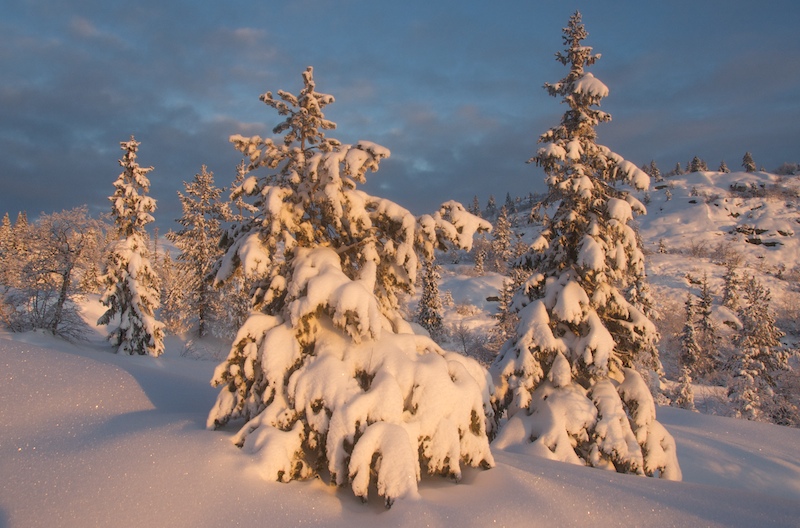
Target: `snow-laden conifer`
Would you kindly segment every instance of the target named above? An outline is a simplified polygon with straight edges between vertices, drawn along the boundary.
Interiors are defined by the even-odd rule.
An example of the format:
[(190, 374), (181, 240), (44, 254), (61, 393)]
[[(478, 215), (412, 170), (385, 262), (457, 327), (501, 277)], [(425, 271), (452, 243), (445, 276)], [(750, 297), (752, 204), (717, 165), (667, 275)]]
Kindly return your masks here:
[(504, 207), (507, 214), (514, 214), (517, 210), (516, 202), (508, 192), (505, 199)]
[(611, 117), (596, 107), (609, 92), (605, 84), (584, 69), (599, 58), (582, 42), (587, 36), (579, 13), (574, 13), (564, 31), (565, 53), (558, 53), (556, 58), (571, 70), (560, 82), (545, 85), (550, 95), (562, 97), (568, 108), (560, 124), (544, 133), (539, 140), (541, 146), (531, 161), (545, 169), (550, 203), (557, 207), (526, 259), (532, 273), (520, 291), (524, 303), (515, 335), (505, 343), (492, 367), (499, 404), (510, 416), (494, 443), (499, 447), (532, 442), (528, 450), (549, 458), (634, 473), (681, 479), (673, 438), (655, 418), (655, 404), (646, 383), (634, 368), (638, 355), (658, 337), (655, 326), (623, 293), (644, 271), (644, 257), (631, 223), (634, 213), (645, 213), (644, 205), (616, 185), (625, 183), (642, 190), (648, 186), (650, 178), (633, 164), (596, 142), (595, 126)]
[(474, 215), (480, 217), (481, 215), (481, 209), (478, 197), (475, 195), (471, 204), (468, 208), (468, 211)]
[(756, 172), (756, 165), (753, 158), (751, 153), (749, 151), (744, 154), (742, 162), (742, 166), (746, 172), (751, 173)]
[(697, 156), (694, 156), (692, 160), (688, 163), (688, 172), (694, 172), (707, 171), (708, 169), (706, 162)]
[(177, 258), (177, 269), (180, 282), (181, 296), (175, 298), (177, 302), (172, 311), (181, 311), (190, 324), (196, 324), (199, 338), (207, 334), (207, 327), (215, 312), (221, 311), (220, 304), (222, 300), (213, 287), (213, 279), (210, 274), (214, 264), (222, 254), (219, 244), (222, 233), (222, 223), (230, 219), (229, 208), (220, 199), (223, 190), (214, 185), (213, 175), (204, 165), (190, 183), (184, 182), (185, 194), (178, 193), (182, 205), (183, 215), (178, 221), (182, 228), (177, 232), (168, 233), (167, 238), (175, 243), (180, 252)]
[(697, 339), (696, 316), (694, 296), (688, 292), (685, 304), (685, 316), (684, 325), (681, 334), (681, 343), (680, 362), (682, 366), (692, 372), (697, 372), (701, 369), (702, 359), (702, 351)]
[(443, 306), (439, 293), (439, 282), (441, 278), (440, 267), (432, 260), (426, 260), (424, 267), (424, 273), (422, 279), (422, 292), (419, 304), (416, 318), (418, 323), (429, 332), (432, 339), (439, 342), (443, 336), (444, 329), (442, 315)]
[(508, 209), (504, 206), (501, 208), (496, 220), (492, 234), (492, 239), (490, 247), (491, 251), (491, 263), (492, 271), (503, 273), (507, 270), (509, 261), (512, 256), (512, 244), (513, 233), (508, 216)]
[(515, 293), (526, 278), (523, 271), (516, 268), (511, 268), (511, 278), (504, 280), (503, 285), (499, 292), (497, 312), (495, 315), (496, 321), (490, 340), (493, 345), (492, 349), (496, 350), (514, 334), (519, 320), (517, 312), (513, 305)]
[(158, 277), (150, 262), (145, 226), (153, 221), (152, 213), (156, 207), (156, 201), (147, 195), (150, 184), (147, 174), (153, 169), (139, 166), (137, 158), (139, 144), (132, 135), (131, 140), (119, 143), (125, 153), (119, 161), (123, 171), (114, 183), (115, 192), (109, 199), (112, 204), (112, 216), (116, 230), (116, 241), (111, 244), (106, 259), (102, 280), (105, 290), (99, 301), (108, 308), (97, 322), (102, 325), (117, 324), (109, 333), (109, 339), (116, 348), (118, 353), (159, 356), (163, 351), (164, 324), (155, 319), (154, 313), (160, 305), (160, 294)]
[(701, 291), (697, 306), (698, 310), (698, 319), (699, 341), (703, 351), (697, 372), (703, 376), (717, 370), (718, 364), (718, 348), (720, 340), (719, 331), (715, 322), (712, 317), (713, 299), (707, 273), (704, 271), (700, 286)]
[(692, 379), (690, 371), (688, 367), (682, 364), (681, 369), (681, 374), (679, 380), (679, 384), (677, 397), (675, 399), (675, 405), (687, 410), (696, 411), (694, 399), (694, 394), (692, 386)]
[(497, 210), (497, 206), (496, 201), (494, 195), (490, 195), (487, 201), (487, 205), (485, 210), (485, 214), (487, 218), (492, 218), (496, 216), (498, 211)]
[(324, 135), (336, 125), (324, 117), (323, 109), (335, 99), (316, 90), (311, 67), (303, 73), (304, 87), (297, 96), (284, 91), (263, 94), (260, 99), (286, 118), (272, 130), (283, 139), (233, 136), (230, 141), (249, 159), (248, 174), (231, 196), (250, 198), (257, 212), (234, 227), (224, 238), (228, 248), (217, 268), (217, 281), (230, 280), (238, 269), (252, 282), (253, 311), (235, 338), (227, 360), (217, 367), (211, 383), (222, 388), (207, 421), (212, 429), (238, 418), (246, 422), (233, 440), (254, 458), (264, 478), (281, 481), (309, 477), (326, 469), (334, 485), (350, 485), (355, 494), (365, 499), (372, 484), (390, 505), (396, 497), (416, 495), (420, 471), (460, 477), (462, 464), (492, 466), (486, 426), (491, 423), (490, 378), (476, 361), (443, 350), (429, 338), (413, 334), (400, 312), (400, 297), (414, 290), (420, 255), (431, 260), (435, 248), (451, 245), (469, 249), (475, 232), (491, 227), (455, 202), (446, 202), (436, 213), (416, 218), (399, 204), (358, 190), (368, 171), (377, 171), (380, 161), (390, 155), (388, 149), (366, 140), (348, 146)]
[(741, 280), (738, 275), (737, 270), (737, 263), (735, 259), (729, 259), (725, 261), (725, 271), (723, 275), (723, 292), (722, 305), (737, 312), (740, 308), (740, 297), (739, 293), (741, 286)]
[(649, 174), (657, 183), (663, 181), (663, 176), (656, 163), (654, 160), (651, 160), (649, 167)]
[(474, 261), (475, 265), (474, 267), (476, 275), (481, 276), (485, 274), (485, 263), (488, 256), (487, 246), (488, 244), (487, 242), (478, 240), (480, 244), (474, 248)]
[(788, 362), (788, 353), (782, 345), (780, 340), (785, 334), (775, 325), (775, 315), (770, 305), (771, 297), (769, 291), (753, 276), (745, 279), (742, 305), (739, 315), (742, 327), (736, 341), (736, 346), (730, 366), (732, 380), (727, 393), (734, 405), (737, 416), (752, 420), (769, 421), (769, 415), (773, 412), (776, 383), (776, 375), (791, 368)]

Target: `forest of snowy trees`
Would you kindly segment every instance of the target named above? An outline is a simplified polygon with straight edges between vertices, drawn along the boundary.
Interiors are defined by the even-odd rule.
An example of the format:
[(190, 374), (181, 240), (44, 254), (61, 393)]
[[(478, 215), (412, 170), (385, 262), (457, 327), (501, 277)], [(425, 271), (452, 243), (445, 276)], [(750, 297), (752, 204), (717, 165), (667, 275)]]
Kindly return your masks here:
[[(210, 381), (220, 392), (207, 420), (208, 429), (235, 426), (234, 443), (250, 455), (264, 479), (282, 481), (320, 477), (363, 498), (376, 491), (389, 507), (396, 498), (415, 496), (422, 473), (460, 479), (463, 467), (493, 467), (491, 446), (518, 445), (542, 457), (615, 471), (680, 480), (681, 470), (673, 438), (657, 419), (657, 404), (697, 410), (695, 387), (709, 387), (724, 395), (731, 414), (746, 419), (800, 427), (797, 331), (781, 318), (762, 274), (731, 249), (715, 254), (720, 278), (687, 275), (687, 287), (667, 318), (654, 297), (647, 272), (648, 254), (676, 252), (664, 240), (644, 242), (637, 218), (674, 200), (679, 175), (709, 172), (709, 165), (698, 156), (663, 173), (653, 161), (640, 167), (598, 143), (596, 127), (612, 117), (599, 108), (610, 89), (588, 70), (600, 57), (584, 42), (588, 34), (577, 12), (563, 29), (563, 49), (555, 55), (567, 74), (544, 88), (566, 108), (559, 122), (541, 134), (529, 163), (543, 170), (548, 192), (482, 202), (477, 196), (469, 206), (448, 200), (437, 210), (416, 217), (400, 204), (362, 191), (368, 175), (377, 171), (391, 150), (365, 139), (348, 145), (330, 136), (337, 126), (323, 112), (335, 97), (318, 91), (311, 66), (303, 72), (300, 91), (265, 92), (260, 99), (271, 111), (273, 137), (232, 135), (229, 140), (242, 157), (228, 188), (219, 187), (204, 164), (179, 193), (183, 213), (163, 243), (152, 229), (157, 203), (150, 195), (149, 167), (139, 165), (139, 141), (121, 141), (120, 174), (109, 188), (110, 214), (92, 219), (86, 207), (12, 221), (6, 213), (0, 226), (0, 321), (12, 332), (41, 330), (77, 343), (89, 332), (79, 305), (93, 295), (106, 309), (96, 323), (107, 327), (111, 348), (115, 353), (160, 356), (166, 335), (182, 336), (188, 343), (214, 337), (229, 348)], [(469, 305), (455, 305), (449, 292), (440, 290), (443, 274), (456, 269), (474, 277), (499, 276), (490, 331), (468, 326)], [(731, 201), (780, 192), (800, 200), (796, 190), (731, 184)], [(689, 203), (725, 200), (694, 186), (688, 192)], [(756, 227), (746, 225), (733, 234), (763, 247)], [(759, 171), (750, 151), (736, 164), (748, 175)], [(768, 273), (781, 281), (795, 275), (785, 267)], [(793, 175), (797, 165), (785, 164), (777, 174)], [(711, 258), (695, 245), (693, 257)], [(716, 173), (732, 173), (722, 160)]]

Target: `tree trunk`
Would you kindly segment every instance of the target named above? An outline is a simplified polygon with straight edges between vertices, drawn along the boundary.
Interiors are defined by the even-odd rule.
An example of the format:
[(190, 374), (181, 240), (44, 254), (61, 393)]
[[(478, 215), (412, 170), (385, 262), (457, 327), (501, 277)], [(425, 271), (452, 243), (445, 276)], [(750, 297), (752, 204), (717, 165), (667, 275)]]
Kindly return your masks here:
[(63, 309), (67, 299), (72, 267), (69, 265), (61, 275), (62, 281), (58, 299), (56, 304), (55, 311), (51, 327), (51, 332), (56, 336), (58, 329), (58, 327), (62, 319)]

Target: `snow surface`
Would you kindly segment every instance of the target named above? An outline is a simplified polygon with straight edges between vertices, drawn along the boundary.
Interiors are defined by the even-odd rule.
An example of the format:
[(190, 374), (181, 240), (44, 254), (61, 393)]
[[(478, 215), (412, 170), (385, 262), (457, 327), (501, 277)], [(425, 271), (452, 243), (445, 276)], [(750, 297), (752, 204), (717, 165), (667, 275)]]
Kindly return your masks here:
[[(388, 512), (374, 489), (365, 505), (348, 488), (336, 489), (319, 480), (283, 484), (263, 481), (253, 457), (230, 443), (239, 426), (208, 432), (204, 423), (218, 391), (208, 384), (217, 362), (181, 357), (182, 342), (167, 337), (165, 354), (158, 358), (112, 355), (101, 327), (88, 343), (74, 346), (40, 334), (0, 335), (0, 527), (37, 526), (359, 526), (800, 526), (800, 430), (658, 406), (657, 419), (676, 440), (683, 481), (673, 482), (581, 467), (492, 446), (496, 466), (488, 471), (466, 468), (459, 484), (423, 474), (418, 498), (398, 500)], [(766, 174), (704, 172), (674, 176), (652, 184), (647, 216), (637, 217), (648, 254), (648, 274), (662, 314), (680, 313), (687, 289), (698, 288), (688, 280), (708, 272), (712, 287), (719, 294), (723, 269), (718, 263), (718, 243), (728, 244), (745, 258), (746, 271), (755, 272), (770, 288), (778, 308), (800, 305), (800, 294), (791, 290), (793, 282), (776, 277), (778, 265), (788, 272), (800, 264), (800, 231), (796, 198), (771, 195), (744, 197), (729, 192), (730, 184), (770, 186), (778, 177)], [(503, 285), (502, 275), (467, 276), (467, 265), (445, 269), (439, 291), (452, 293), (454, 306), (446, 309), (446, 321), (460, 320), (477, 330), (487, 332), (496, 303), (486, 301)], [(722, 412), (725, 388), (694, 385), (695, 403), (702, 412)], [(95, 322), (104, 309), (97, 302), (84, 307), (86, 320)], [(751, 225), (764, 244), (748, 242), (749, 235), (734, 229)], [(536, 240), (539, 227), (522, 225), (526, 239)], [(668, 377), (676, 379), (675, 367), (662, 352)], [(715, 304), (717, 322), (734, 317)], [(800, 189), (800, 178), (783, 181)], [(456, 314), (462, 306), (474, 306), (474, 310)], [(660, 239), (668, 252), (658, 253)]]
[(317, 480), (284, 484), (263, 481), (251, 459), (229, 441), (237, 428), (206, 431), (205, 419), (218, 391), (208, 384), (217, 363), (180, 357), (180, 342), (167, 339), (167, 352), (160, 358), (112, 355), (99, 334), (92, 343), (73, 346), (41, 334), (0, 335), (0, 363), (3, 367), (0, 404), (0, 526), (301, 526), (524, 526), (585, 526), (589, 523), (604, 526), (797, 526), (800, 512), (800, 430), (659, 407), (658, 419), (676, 439), (684, 482), (671, 482), (576, 466), (493, 448), (497, 466), (491, 470), (466, 469), (459, 485), (438, 477), (423, 476), (418, 498), (400, 500), (388, 511), (374, 492), (364, 505), (347, 489), (337, 489)]

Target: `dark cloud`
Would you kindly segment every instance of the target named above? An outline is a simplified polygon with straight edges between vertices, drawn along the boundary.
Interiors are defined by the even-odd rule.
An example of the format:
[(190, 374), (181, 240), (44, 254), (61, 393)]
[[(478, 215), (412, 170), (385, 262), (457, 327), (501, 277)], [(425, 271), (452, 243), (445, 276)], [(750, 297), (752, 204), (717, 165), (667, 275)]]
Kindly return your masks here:
[[(564, 107), (541, 88), (565, 75), (565, 68), (553, 60), (572, 6), (515, 0), (494, 5), (414, 0), (400, 3), (306, 0), (278, 5), (267, 2), (154, 2), (14, 0), (0, 7), (0, 72), (0, 212), (26, 210), (30, 215), (88, 204), (92, 211), (105, 211), (118, 170), (119, 143), (134, 135), (141, 143), (140, 162), (151, 166), (152, 194), (158, 201), (157, 219), (164, 232), (180, 214), (176, 193), (205, 163), (221, 187), (230, 184), (239, 156), (226, 140), (233, 133), (266, 135), (280, 118), (257, 98), (267, 90), (299, 91), (303, 68), (313, 64), (319, 90), (337, 97), (326, 114), (340, 126), (331, 135), (347, 142), (370, 139), (392, 150), (379, 173), (368, 176), (367, 191), (392, 198), (418, 213), (430, 211), (445, 199), (499, 198), (543, 190), (542, 171), (524, 162), (535, 153), (537, 136), (559, 121)], [(792, 38), (799, 8), (792, 2), (707, 1), (656, 4), (626, 1), (580, 5), (589, 34), (588, 43), (604, 56), (592, 70), (612, 91), (603, 106), (615, 119), (598, 129), (600, 141), (638, 165), (654, 159), (667, 169), (698, 154), (714, 166), (722, 159), (735, 168), (745, 150), (753, 151), (757, 163), (773, 169), (785, 161), (798, 161), (797, 138), (800, 134), (800, 42)]]

